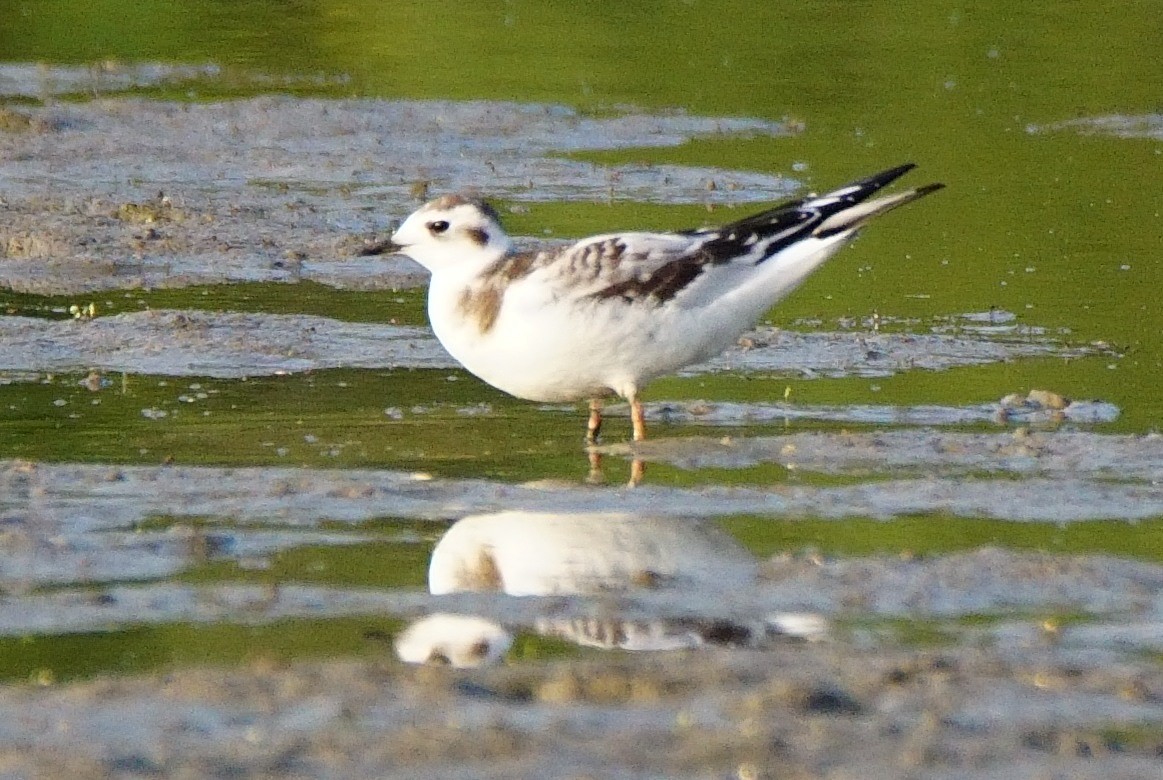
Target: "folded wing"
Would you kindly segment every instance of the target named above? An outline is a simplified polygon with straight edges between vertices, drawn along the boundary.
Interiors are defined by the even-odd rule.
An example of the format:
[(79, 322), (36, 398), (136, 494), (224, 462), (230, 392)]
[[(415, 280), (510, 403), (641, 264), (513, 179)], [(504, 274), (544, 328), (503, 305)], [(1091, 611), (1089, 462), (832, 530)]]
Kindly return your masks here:
[(788, 202), (724, 226), (669, 233), (629, 233), (598, 236), (561, 249), (547, 251), (522, 261), (529, 271), (539, 270), (558, 283), (560, 294), (575, 298), (616, 299), (664, 304), (682, 294), (706, 273), (739, 274), (741, 279), (766, 261), (799, 242), (854, 233), (872, 218), (944, 186), (933, 184), (873, 200), (869, 197), (916, 166), (907, 164), (876, 174), (829, 193)]

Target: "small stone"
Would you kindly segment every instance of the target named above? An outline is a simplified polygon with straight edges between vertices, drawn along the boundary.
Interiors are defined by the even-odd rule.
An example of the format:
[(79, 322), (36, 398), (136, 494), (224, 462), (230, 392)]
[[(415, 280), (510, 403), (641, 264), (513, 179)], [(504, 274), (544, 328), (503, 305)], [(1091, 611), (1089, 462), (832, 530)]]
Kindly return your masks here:
[(1034, 404), (1042, 408), (1056, 410), (1061, 410), (1066, 408), (1069, 404), (1069, 400), (1058, 394), (1051, 391), (1041, 390), (1031, 390), (1028, 395), (1027, 399), (1029, 403)]

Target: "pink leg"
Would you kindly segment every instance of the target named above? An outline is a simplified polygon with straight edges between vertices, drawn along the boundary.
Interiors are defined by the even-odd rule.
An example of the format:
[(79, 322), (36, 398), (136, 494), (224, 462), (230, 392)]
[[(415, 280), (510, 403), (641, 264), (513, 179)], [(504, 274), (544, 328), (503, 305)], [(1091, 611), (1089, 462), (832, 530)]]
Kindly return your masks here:
[(635, 395), (630, 398), (632, 426), (633, 426), (633, 441), (643, 441), (646, 437), (644, 413), (641, 403)]
[(602, 468), (602, 455), (592, 449), (588, 452), (589, 471), (585, 481), (590, 484), (602, 484), (605, 480)]
[(599, 399), (592, 399), (589, 404), (589, 409), (590, 413), (587, 425), (587, 434), (586, 439), (588, 443), (595, 444), (599, 436), (602, 422), (602, 401)]
[(641, 483), (645, 473), (645, 461), (634, 459), (631, 462), (629, 487), (635, 487)]

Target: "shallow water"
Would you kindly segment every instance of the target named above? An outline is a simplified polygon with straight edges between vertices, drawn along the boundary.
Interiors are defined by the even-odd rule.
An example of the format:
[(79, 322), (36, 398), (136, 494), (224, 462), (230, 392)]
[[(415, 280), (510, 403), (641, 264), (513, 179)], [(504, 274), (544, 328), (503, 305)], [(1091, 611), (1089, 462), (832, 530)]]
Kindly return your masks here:
[[(0, 675), (0, 705), (71, 726), (75, 742), (10, 758), (11, 766), (53, 774), (243, 770), (305, 775), (435, 771), (472, 776), (608, 771), (612, 776), (761, 775), (775, 765), (813, 777), (841, 766), (986, 778), (1049, 762), (1075, 776), (1140, 776), (1160, 742), (1161, 444), (1163, 229), (1155, 8), (953, 7), (698, 3), (616, 11), (550, 4), (273, 3), (96, 5), (59, 0), (0, 9), (0, 507)], [(623, 410), (612, 408), (597, 474), (581, 447), (582, 410), (514, 401), (458, 370), (432, 338), (423, 317), (423, 273), (405, 260), (360, 255), (428, 193), (475, 187), (496, 198), (512, 231), (531, 244), (628, 227), (681, 228), (739, 217), (747, 208), (912, 159), (948, 189), (874, 226), (721, 358), (650, 386), (647, 413), (655, 439), (632, 447)], [(408, 623), (444, 611), (485, 620), (508, 663), (469, 677), (410, 671), (387, 659)], [(545, 571), (515, 575), (496, 557), (450, 594), (428, 593), (429, 557), (467, 516)], [(5, 718), (3, 745), (27, 745), (39, 724)], [(493, 660), (472, 632), (423, 641), (462, 643), (468, 661)], [(603, 756), (558, 750), (573, 733), (607, 745)], [(148, 709), (148, 723), (112, 719), (105, 703)], [(624, 488), (634, 458), (647, 463), (643, 485)], [(672, 748), (642, 758), (644, 738)]]

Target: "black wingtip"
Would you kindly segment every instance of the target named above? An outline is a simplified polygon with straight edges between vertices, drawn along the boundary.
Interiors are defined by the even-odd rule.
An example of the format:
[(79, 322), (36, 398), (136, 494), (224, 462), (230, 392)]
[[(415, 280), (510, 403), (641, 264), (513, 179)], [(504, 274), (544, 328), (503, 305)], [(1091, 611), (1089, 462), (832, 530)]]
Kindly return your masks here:
[(917, 167), (916, 163), (909, 162), (881, 172), (877, 173), (855, 182), (851, 186), (866, 190), (870, 193), (880, 189), (886, 186), (907, 173)]

